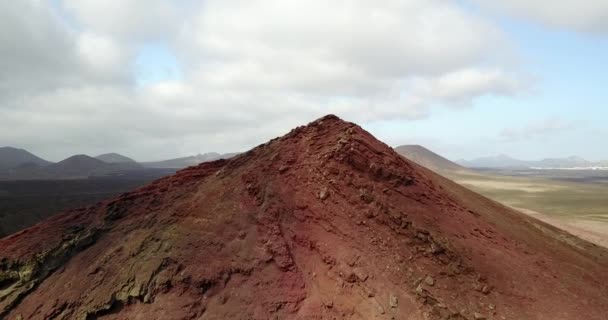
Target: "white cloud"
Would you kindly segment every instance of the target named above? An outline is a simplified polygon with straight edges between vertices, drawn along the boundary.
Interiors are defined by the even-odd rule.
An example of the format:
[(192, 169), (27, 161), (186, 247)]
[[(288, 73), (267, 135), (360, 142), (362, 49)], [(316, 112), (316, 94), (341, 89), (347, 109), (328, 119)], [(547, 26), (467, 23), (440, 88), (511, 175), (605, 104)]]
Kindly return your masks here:
[(48, 91), (89, 83), (104, 85), (109, 83), (123, 84), (128, 76), (123, 63), (119, 66), (117, 62), (112, 70), (108, 65), (101, 65), (94, 68), (86, 62), (107, 62), (115, 56), (118, 49), (115, 45), (112, 53), (107, 44), (112, 40), (106, 40), (106, 46), (84, 35), (79, 35), (65, 28), (64, 24), (51, 10), (48, 1), (30, 0), (8, 1), (0, 3), (0, 73), (0, 108), (15, 108), (15, 103), (7, 100), (34, 95)]
[(85, 63), (91, 68), (99, 72), (103, 72), (109, 70), (114, 70), (128, 64), (126, 61), (127, 58), (115, 42), (110, 38), (98, 35), (87, 33), (82, 33), (77, 40), (77, 50), (84, 63)]
[(381, 4), (371, 1), (328, 2), (324, 1), (276, 1), (241, 1), (237, 7), (234, 1), (209, 1), (192, 23), (184, 26), (180, 40), (183, 48), (191, 49), (191, 42), (195, 43), (197, 51), (184, 50), (194, 55), (194, 64), (199, 63), (215, 67), (214, 74), (230, 76), (249, 72), (260, 73), (255, 77), (242, 79), (242, 85), (276, 85), (285, 88), (324, 90), (350, 86), (344, 80), (367, 87), (371, 84), (369, 80), (396, 80), (412, 74), (438, 75), (448, 71), (482, 63), (492, 59), (492, 51), (504, 45), (501, 33), (487, 22), (443, 1), (386, 1)]
[[(208, 1), (199, 15), (182, 27), (177, 46), (185, 53), (181, 58), (190, 67), (186, 74), (191, 85), (228, 93), (272, 94), (275, 99), (284, 101), (297, 100), (298, 105), (281, 107), (293, 113), (298, 106), (307, 109), (335, 112), (355, 120), (371, 120), (391, 118), (418, 118), (427, 114), (429, 105), (438, 100), (449, 103), (456, 101), (470, 100), (479, 95), (490, 94), (510, 95), (518, 90), (519, 74), (502, 72), (505, 62), (494, 53), (508, 51), (507, 39), (493, 25), (476, 16), (467, 13), (455, 5), (442, 1), (390, 1), (381, 3), (360, 0), (347, 2), (305, 1)], [(319, 114), (301, 110), (303, 114)]]
[(176, 5), (180, 1), (168, 0), (61, 0), (62, 7), (71, 15), (81, 28), (115, 37), (120, 40), (129, 40), (156, 39), (168, 37), (176, 28), (178, 24), (180, 11)]
[[(69, 52), (72, 44), (50, 14), (48, 9), (41, 2), (25, 0), (23, 1), (8, 1), (0, 4), (0, 97), (25, 89), (35, 90), (39, 88), (46, 88), (64, 84), (71, 77), (77, 76), (70, 72), (74, 67), (74, 56), (70, 56)], [(25, 11), (29, 15), (26, 20), (23, 16)]]
[(602, 0), (561, 0), (557, 1), (553, 0), (473, 0), (482, 6), (542, 23), (552, 27), (562, 28), (572, 30), (597, 34), (608, 34), (608, 1)]
[[(166, 157), (197, 152), (242, 150), (327, 113), (334, 113), (359, 122), (392, 119), (416, 119), (430, 115), (434, 104), (465, 104), (482, 95), (514, 95), (526, 89), (525, 77), (505, 57), (510, 50), (509, 41), (492, 23), (470, 13), (450, 2), (440, 0), (340, 1), (253, 0), (249, 1), (208, 0), (197, 6), (188, 1), (130, 1), (63, 0), (63, 9), (79, 26), (67, 29), (64, 21), (56, 18), (47, 1), (26, 0), (0, 3), (0, 34), (11, 41), (0, 43), (0, 66), (11, 69), (11, 76), (0, 75), (0, 143), (21, 146), (57, 158), (78, 152), (99, 153), (111, 151), (123, 152), (141, 159)], [(148, 40), (161, 41), (176, 53), (183, 75), (182, 79), (136, 86), (132, 78), (132, 64), (138, 45)], [(9, 49), (19, 45), (36, 48), (31, 57), (21, 53), (30, 51)]]
[(435, 78), (427, 79), (419, 79), (414, 82), (414, 88), (413, 93), (427, 99), (436, 99), (456, 103), (460, 101), (469, 102), (472, 98), (491, 93), (502, 95), (514, 95), (526, 91), (528, 82), (514, 74), (510, 74), (501, 69), (491, 69), (469, 68), (444, 74)]

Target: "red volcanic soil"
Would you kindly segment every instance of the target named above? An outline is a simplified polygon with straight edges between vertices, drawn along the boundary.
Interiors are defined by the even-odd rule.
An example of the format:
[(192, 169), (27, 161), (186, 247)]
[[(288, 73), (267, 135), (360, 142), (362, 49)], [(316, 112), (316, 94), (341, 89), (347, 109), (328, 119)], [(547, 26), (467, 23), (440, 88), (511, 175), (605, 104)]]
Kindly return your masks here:
[(357, 126), (328, 115), (232, 159), (200, 164), (111, 201), (63, 214), (0, 241), (0, 319), (588, 319), (608, 319), (608, 251), (478, 195), (407, 160)]

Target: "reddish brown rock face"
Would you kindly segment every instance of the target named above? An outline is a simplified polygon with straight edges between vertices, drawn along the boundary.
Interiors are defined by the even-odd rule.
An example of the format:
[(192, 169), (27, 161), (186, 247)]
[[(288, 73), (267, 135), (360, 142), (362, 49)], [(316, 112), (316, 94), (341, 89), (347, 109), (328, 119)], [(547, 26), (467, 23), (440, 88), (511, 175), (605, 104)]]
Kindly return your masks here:
[(488, 200), (406, 160), (359, 127), (330, 115), (230, 160), (200, 164), (111, 201), (63, 214), (0, 241), (0, 319), (517, 319), (606, 319), (608, 308), (608, 253), (604, 250)]

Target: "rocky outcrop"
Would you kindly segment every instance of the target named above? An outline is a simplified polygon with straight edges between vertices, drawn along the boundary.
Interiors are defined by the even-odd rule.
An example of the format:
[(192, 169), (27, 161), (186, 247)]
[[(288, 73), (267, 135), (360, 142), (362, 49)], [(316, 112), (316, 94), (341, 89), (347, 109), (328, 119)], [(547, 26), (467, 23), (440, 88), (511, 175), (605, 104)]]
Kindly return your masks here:
[(0, 318), (4, 317), (7, 313), (21, 301), (29, 292), (33, 290), (53, 272), (62, 266), (73, 256), (82, 250), (94, 243), (98, 234), (98, 229), (85, 230), (87, 231), (76, 230), (66, 233), (65, 238), (58, 246), (48, 251), (38, 253), (34, 256), (24, 261), (11, 261), (4, 258), (0, 263)]

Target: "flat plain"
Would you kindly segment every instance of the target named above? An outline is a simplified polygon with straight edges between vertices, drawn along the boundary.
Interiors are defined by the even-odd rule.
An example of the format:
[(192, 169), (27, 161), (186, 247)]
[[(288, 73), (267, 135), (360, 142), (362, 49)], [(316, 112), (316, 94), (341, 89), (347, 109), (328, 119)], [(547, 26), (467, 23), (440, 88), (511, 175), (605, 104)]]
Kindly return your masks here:
[(45, 219), (63, 211), (75, 208), (92, 205), (99, 201), (114, 197), (122, 193), (135, 189), (163, 176), (171, 174), (174, 170), (156, 170), (148, 169), (121, 176), (103, 176), (86, 179), (62, 180), (38, 180), (0, 181), (0, 238), (4, 237), (29, 227)]
[(600, 245), (608, 246), (608, 172), (596, 170), (487, 170), (483, 171), (452, 174), (447, 176), (455, 181), (487, 197), (531, 215), (564, 229), (573, 234)]

